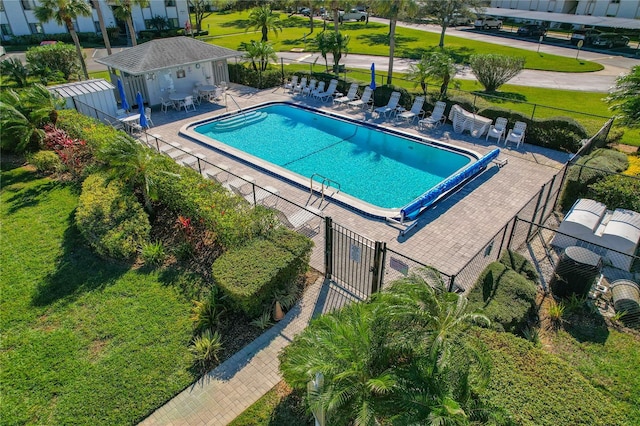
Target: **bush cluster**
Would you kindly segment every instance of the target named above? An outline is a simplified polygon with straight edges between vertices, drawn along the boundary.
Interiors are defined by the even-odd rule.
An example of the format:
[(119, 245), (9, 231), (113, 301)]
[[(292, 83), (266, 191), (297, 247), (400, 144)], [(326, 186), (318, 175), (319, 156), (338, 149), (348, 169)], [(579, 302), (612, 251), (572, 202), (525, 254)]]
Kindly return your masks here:
[(58, 120), (56, 126), (60, 129), (64, 130), (71, 138), (85, 140), (92, 153), (97, 151), (103, 146), (116, 139), (117, 135), (122, 135), (122, 132), (112, 127), (99, 122), (95, 119), (81, 114), (75, 110), (68, 109), (58, 111)]
[(214, 281), (225, 294), (233, 307), (242, 311), (252, 318), (259, 316), (266, 306), (270, 306), (275, 292), (282, 290), (301, 273), (307, 269), (313, 242), (304, 236), (280, 227), (270, 238), (260, 239), (255, 239), (243, 247), (226, 252), (215, 261), (212, 268)]
[(244, 85), (261, 89), (276, 87), (282, 85), (282, 74), (280, 70), (275, 69), (271, 69), (261, 72), (256, 71), (248, 67), (241, 63), (237, 64), (229, 64), (229, 77), (232, 82)]
[(91, 247), (99, 254), (117, 259), (129, 259), (135, 256), (137, 252), (149, 239), (150, 227), (149, 219), (134, 194), (119, 182), (115, 181), (108, 182), (103, 174), (94, 174), (87, 177), (83, 184), (78, 206), (75, 217), (78, 228)]
[(565, 185), (562, 194), (560, 205), (564, 211), (568, 210), (574, 203), (578, 199), (595, 195), (589, 190), (589, 186), (614, 173), (618, 173), (627, 169), (628, 165), (628, 161), (625, 154), (617, 151), (606, 149), (598, 149), (589, 155), (581, 158), (573, 165), (569, 167), (565, 181)]
[(45, 173), (51, 173), (56, 172), (62, 169), (63, 165), (58, 155), (54, 151), (46, 150), (42, 150), (28, 156), (29, 163), (33, 165), (38, 172)]
[(589, 186), (590, 194), (590, 198), (603, 203), (610, 209), (614, 210), (618, 208), (621, 208), (640, 212), (640, 178), (623, 175), (614, 174), (610, 175), (599, 181)]
[[(525, 271), (524, 275), (499, 262), (494, 262), (487, 266), (478, 279), (474, 288), (469, 295), (469, 301), (472, 308), (481, 309), (486, 316), (491, 320), (492, 327), (500, 331), (517, 332), (522, 330), (535, 306), (536, 284), (526, 277), (532, 267), (520, 267)], [(506, 264), (512, 261), (503, 258)], [(523, 263), (518, 259), (515, 264)]]
[[(48, 40), (52, 40), (60, 42), (74, 44), (70, 34), (67, 31), (66, 33), (46, 34), (33, 34), (14, 36), (3, 41), (3, 44), (10, 45), (38, 45), (43, 41)], [(98, 43), (102, 43), (103, 39), (94, 32), (77, 32), (78, 37), (80, 42)]]

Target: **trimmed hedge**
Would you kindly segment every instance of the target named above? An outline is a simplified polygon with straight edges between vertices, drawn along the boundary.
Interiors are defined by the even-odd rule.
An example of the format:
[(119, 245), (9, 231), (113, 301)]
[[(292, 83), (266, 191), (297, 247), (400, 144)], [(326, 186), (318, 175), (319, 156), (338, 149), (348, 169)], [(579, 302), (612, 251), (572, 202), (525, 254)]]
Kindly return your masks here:
[(38, 172), (45, 173), (49, 173), (56, 172), (62, 169), (63, 165), (60, 159), (57, 154), (53, 151), (47, 150), (42, 150), (28, 156), (28, 162), (34, 166)]
[(231, 82), (262, 89), (277, 87), (282, 85), (282, 72), (278, 69), (270, 69), (266, 70), (261, 73), (250, 68), (241, 63), (237, 64), (228, 64), (229, 76)]
[(243, 247), (226, 252), (214, 262), (212, 268), (214, 281), (226, 295), (233, 308), (242, 311), (251, 318), (257, 317), (263, 313), (265, 309), (271, 306), (274, 292), (282, 289), (307, 269), (313, 242), (305, 236), (280, 227), (270, 239), (255, 239)]
[(605, 204), (608, 209), (614, 210), (620, 208), (631, 210), (638, 212), (640, 211), (640, 178), (615, 174), (617, 175), (610, 175), (599, 181), (589, 186), (590, 198)]
[(502, 256), (499, 261), (501, 263), (507, 267), (519, 273), (529, 280), (531, 281), (538, 282), (539, 278), (539, 274), (532, 264), (523, 256), (516, 252), (510, 250), (506, 250)]
[(622, 172), (628, 168), (628, 161), (627, 156), (623, 153), (618, 151), (607, 149), (598, 149), (589, 155), (581, 158), (577, 161), (575, 165), (570, 166), (565, 181), (565, 185), (563, 190), (560, 204), (563, 210), (567, 211), (577, 199), (594, 195), (589, 190), (589, 186), (597, 182), (614, 173)]
[(142, 207), (132, 192), (119, 182), (113, 181), (107, 184), (106, 177), (101, 174), (94, 174), (87, 177), (83, 183), (75, 218), (78, 228), (83, 236), (94, 250), (101, 255), (118, 259), (128, 259), (133, 257), (141, 246), (149, 240), (150, 226), (149, 220)]
[(65, 131), (71, 138), (85, 140), (93, 153), (103, 145), (112, 141), (118, 136), (125, 133), (103, 123), (94, 118), (86, 116), (72, 109), (67, 109), (58, 111), (58, 120), (55, 126)]
[(498, 262), (492, 262), (482, 273), (468, 297), (471, 309), (482, 309), (484, 314), (490, 319), (492, 328), (500, 331), (517, 332), (525, 325), (530, 314), (534, 309), (537, 289), (535, 284), (519, 273)]

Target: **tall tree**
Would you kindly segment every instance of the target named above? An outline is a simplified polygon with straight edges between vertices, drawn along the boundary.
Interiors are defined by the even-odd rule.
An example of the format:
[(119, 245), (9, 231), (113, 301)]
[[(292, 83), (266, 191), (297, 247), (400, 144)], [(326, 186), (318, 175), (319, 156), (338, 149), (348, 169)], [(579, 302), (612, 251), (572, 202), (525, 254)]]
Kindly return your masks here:
[(40, 5), (35, 8), (34, 13), (35, 17), (41, 22), (46, 22), (53, 19), (60, 25), (65, 25), (71, 36), (74, 42), (83, 73), (85, 79), (89, 79), (88, 73), (82, 49), (73, 22), (78, 16), (91, 16), (91, 11), (90, 6), (83, 0), (40, 0)]
[(251, 10), (249, 17), (247, 31), (251, 29), (261, 29), (262, 37), (261, 41), (265, 42), (268, 41), (268, 35), (269, 31), (273, 31), (276, 36), (277, 36), (278, 31), (282, 31), (282, 23), (277, 15), (274, 15), (269, 4), (265, 4)]
[(247, 57), (251, 60), (254, 70), (261, 72), (267, 69), (269, 62), (274, 62), (278, 60), (278, 57), (275, 50), (271, 44), (267, 42), (259, 41), (257, 42), (252, 40), (251, 43), (244, 43), (243, 48), (247, 53)]
[(420, 61), (415, 64), (411, 64), (409, 76), (410, 79), (416, 80), (416, 84), (420, 84), (424, 94), (426, 97), (426, 80), (433, 79), (442, 81), (440, 89), (440, 97), (443, 98), (446, 94), (449, 85), (454, 76), (457, 71), (453, 59), (445, 53), (435, 52), (423, 55)]
[(434, 18), (435, 22), (441, 26), (441, 33), (439, 43), (440, 48), (444, 47), (444, 41), (445, 33), (451, 22), (455, 14), (471, 17), (474, 16), (471, 10), (480, 10), (484, 2), (480, 0), (448, 0), (444, 1), (440, 0), (426, 0), (423, 4), (424, 12), (425, 14)]
[(214, 0), (187, 0), (190, 8), (190, 12), (193, 13), (195, 21), (196, 29), (198, 33), (202, 30), (202, 21), (213, 13), (214, 7)]
[(112, 52), (110, 42), (103, 15), (100, 6), (100, 0), (91, 0), (93, 7), (96, 11), (99, 23), (101, 34), (102, 32), (103, 41), (107, 50), (107, 54), (111, 56)]
[(133, 24), (132, 16), (133, 8), (136, 5), (141, 8), (149, 6), (149, 0), (114, 0), (115, 4), (113, 11), (115, 17), (126, 22), (131, 39), (132, 46), (137, 46), (137, 38)]
[(403, 17), (417, 17), (419, 10), (417, 3), (413, 0), (375, 0), (373, 3), (373, 7), (377, 14), (389, 19), (389, 64), (388, 69), (387, 84), (392, 84), (393, 74), (393, 69), (395, 46), (395, 35), (397, 20)]
[(610, 108), (615, 111), (619, 111), (621, 123), (630, 127), (640, 127), (640, 66), (634, 66), (628, 74), (621, 76), (617, 78), (615, 86), (606, 100), (611, 105)]

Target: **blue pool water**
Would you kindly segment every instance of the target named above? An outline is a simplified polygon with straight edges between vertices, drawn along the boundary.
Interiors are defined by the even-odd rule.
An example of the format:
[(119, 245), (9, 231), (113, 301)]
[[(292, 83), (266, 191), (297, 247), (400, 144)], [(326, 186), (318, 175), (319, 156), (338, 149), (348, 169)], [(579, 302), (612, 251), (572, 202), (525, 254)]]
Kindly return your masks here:
[(251, 124), (243, 124), (234, 128), (225, 127), (225, 120), (218, 120), (199, 125), (193, 129), (198, 133), (308, 178), (317, 173), (339, 183), (342, 192), (378, 207), (389, 209), (401, 208), (470, 163), (472, 156), (427, 144), (289, 105), (274, 105), (259, 108), (254, 111), (265, 112), (267, 117)]

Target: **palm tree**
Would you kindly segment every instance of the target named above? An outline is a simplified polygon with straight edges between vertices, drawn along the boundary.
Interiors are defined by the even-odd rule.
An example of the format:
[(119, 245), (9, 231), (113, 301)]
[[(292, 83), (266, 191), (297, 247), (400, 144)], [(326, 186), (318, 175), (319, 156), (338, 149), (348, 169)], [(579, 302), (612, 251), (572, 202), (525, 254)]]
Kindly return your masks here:
[(328, 61), (327, 59), (328, 53), (332, 53), (334, 64), (334, 72), (338, 73), (339, 63), (344, 53), (345, 56), (348, 52), (348, 44), (350, 40), (350, 36), (344, 36), (341, 32), (325, 31), (318, 34), (313, 43), (315, 48), (320, 52), (322, 57), (325, 59), (325, 63), (328, 69)]
[(34, 13), (35, 17), (41, 22), (46, 22), (53, 19), (60, 25), (64, 24), (69, 32), (74, 42), (85, 80), (89, 78), (84, 58), (81, 45), (74, 27), (73, 20), (80, 16), (91, 16), (91, 11), (90, 6), (83, 0), (40, 0), (40, 5), (35, 8)]
[(615, 85), (606, 101), (609, 103), (612, 110), (620, 112), (619, 118), (623, 124), (632, 127), (640, 127), (640, 66), (634, 66), (629, 73), (618, 77)]
[(113, 9), (113, 13), (116, 18), (125, 21), (127, 25), (133, 46), (137, 46), (137, 39), (132, 19), (132, 11), (134, 6), (137, 5), (142, 8), (149, 6), (149, 0), (115, 0), (115, 8)]
[(155, 185), (154, 174), (162, 171), (163, 157), (142, 145), (124, 134), (120, 134), (116, 139), (99, 148), (96, 157), (107, 164), (110, 174), (109, 179), (117, 179), (128, 183), (133, 187), (141, 190), (145, 208), (148, 213), (153, 213), (152, 201), (156, 198), (156, 189)]
[(274, 15), (268, 3), (250, 10), (247, 31), (251, 29), (260, 29), (262, 33), (262, 37), (261, 41), (264, 42), (268, 41), (268, 35), (269, 31), (273, 31), (276, 36), (277, 36), (278, 31), (282, 31), (282, 23), (277, 15)]
[(50, 123), (55, 124), (57, 120), (57, 110), (64, 102), (51, 93), (43, 85), (36, 84), (19, 92), (10, 89), (4, 90), (0, 95), (0, 108), (1, 118), (0, 123), (3, 130), (2, 147), (18, 153), (38, 149), (40, 142), (44, 139), (45, 133), (43, 129), (44, 125)]
[(387, 82), (388, 86), (392, 84), (392, 80), (395, 45), (395, 33), (397, 21), (400, 17), (407, 16), (416, 17), (418, 10), (417, 3), (413, 0), (375, 0), (373, 6), (377, 13), (389, 19), (389, 62)]
[(108, 34), (100, 6), (100, 0), (91, 0), (93, 7), (96, 11), (99, 23), (100, 28), (105, 46), (107, 50), (107, 54), (111, 56), (112, 52), (110, 42)]
[(270, 61), (277, 61), (278, 59), (276, 52), (272, 45), (270, 43), (261, 41), (257, 42), (252, 40), (251, 43), (246, 43), (242, 46), (247, 53), (247, 57), (251, 60), (254, 70), (260, 72), (265, 71)]
[(442, 82), (440, 89), (440, 98), (445, 97), (449, 85), (454, 76), (457, 71), (455, 64), (452, 58), (445, 53), (437, 52), (433, 52), (428, 54), (423, 55), (419, 62), (410, 66), (410, 71), (409, 75), (411, 79), (415, 79), (421, 86), (426, 97), (426, 80), (430, 79), (441, 80)]
[(24, 65), (18, 58), (14, 57), (7, 59), (0, 62), (0, 75), (7, 77), (8, 80), (12, 80), (21, 88), (26, 86), (27, 82), (28, 73), (28, 69)]
[(355, 424), (364, 425), (374, 425), (383, 407), (379, 404), (394, 387), (396, 381), (392, 370), (387, 367), (390, 363), (388, 353), (379, 344), (372, 326), (377, 322), (376, 313), (370, 304), (357, 303), (346, 307), (338, 312), (322, 316), (312, 322), (283, 352), (280, 357), (280, 369), (287, 382), (295, 388), (306, 389), (307, 383), (319, 373), (324, 377), (324, 386), (311, 394), (310, 406), (313, 411), (323, 410), (330, 419), (355, 419)]

